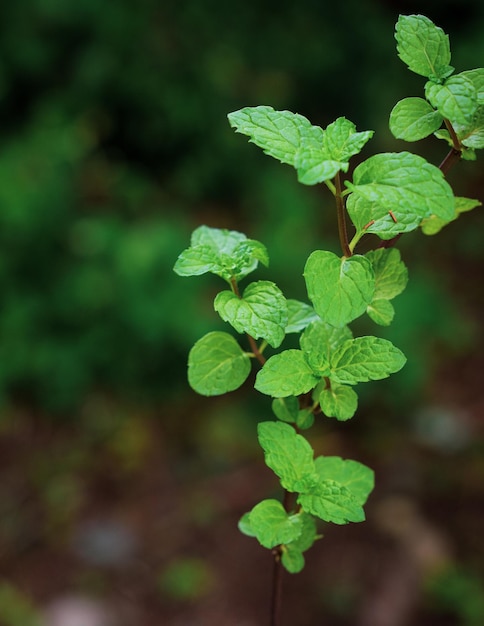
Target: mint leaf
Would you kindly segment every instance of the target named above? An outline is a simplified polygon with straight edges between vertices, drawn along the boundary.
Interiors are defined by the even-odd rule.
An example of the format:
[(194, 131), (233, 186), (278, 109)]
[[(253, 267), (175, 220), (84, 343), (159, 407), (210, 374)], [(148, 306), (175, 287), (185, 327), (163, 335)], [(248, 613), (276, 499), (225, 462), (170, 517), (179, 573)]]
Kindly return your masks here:
[(407, 360), (402, 352), (389, 341), (377, 337), (366, 336), (348, 340), (343, 344), (332, 354), (330, 380), (345, 384), (355, 384), (359, 382), (366, 382), (385, 378), (401, 369)]
[(258, 424), (258, 436), (259, 442), (265, 453), (265, 463), (279, 478), (282, 486), (289, 491), (295, 492), (300, 490), (306, 478), (314, 473), (313, 451), (307, 440), (296, 432), (293, 427), (281, 422), (263, 422)]
[(238, 527), (240, 531), (241, 532), (247, 536), (251, 537), (255, 537), (255, 534), (250, 524), (250, 512), (246, 512), (240, 519), (238, 523)]
[(281, 421), (291, 423), (295, 423), (298, 417), (299, 409), (299, 400), (294, 396), (290, 396), (283, 398), (275, 398), (272, 402), (272, 410), (275, 416)]
[(304, 269), (304, 276), (309, 297), (312, 302), (315, 310), (322, 320), (336, 327), (341, 327), (363, 314), (372, 298), (374, 289), (374, 276), (371, 264), (365, 257), (358, 255), (340, 258), (329, 251), (315, 251), (309, 256)]
[(443, 220), (435, 216), (431, 216), (422, 221), (421, 226), (423, 233), (427, 235), (434, 235), (441, 231), (444, 226), (458, 218), (461, 213), (469, 211), (483, 204), (479, 200), (462, 197), (455, 197), (455, 214), (451, 220)]
[(179, 276), (190, 276), (211, 273), (218, 275), (230, 283), (231, 279), (240, 279), (252, 272), (260, 262), (267, 266), (269, 261), (266, 248), (258, 241), (250, 240), (243, 234), (236, 231), (201, 226), (192, 233), (191, 246), (182, 252), (175, 263), (174, 270)]
[(370, 318), (376, 323), (383, 326), (389, 326), (393, 320), (395, 313), (394, 307), (389, 300), (383, 299), (374, 299), (367, 309), (367, 313)]
[(341, 421), (345, 421), (353, 417), (356, 412), (358, 403), (358, 397), (355, 391), (350, 387), (332, 382), (330, 387), (323, 389), (319, 397), (319, 400), (322, 412), (328, 417), (333, 417)]
[(450, 48), (448, 36), (427, 17), (420, 15), (410, 15), (406, 16), (400, 15), (396, 25), (396, 35), (398, 56), (412, 71), (423, 76), (436, 79), (444, 79), (452, 73), (453, 69), (449, 64), (451, 59)]
[(296, 396), (307, 392), (317, 385), (320, 378), (316, 376), (306, 359), (302, 351), (294, 349), (290, 349), (284, 351), (269, 358), (256, 376), (255, 387), (259, 392), (278, 398), (279, 397)]
[(314, 423), (314, 415), (310, 407), (306, 409), (301, 409), (298, 413), (295, 423), (297, 428), (301, 430), (305, 430), (312, 427)]
[(285, 334), (302, 332), (312, 321), (319, 319), (319, 317), (311, 306), (305, 303), (292, 299), (287, 299), (288, 319), (287, 325), (285, 329)]
[(327, 479), (331, 479), (346, 487), (351, 493), (353, 497), (359, 505), (363, 506), (374, 487), (374, 472), (366, 466), (358, 462), (351, 460), (345, 460), (336, 456), (327, 457), (321, 456), (315, 459), (316, 472), (322, 480)]
[(197, 341), (189, 352), (188, 363), (188, 380), (191, 387), (201, 395), (211, 396), (220, 395), (238, 388), (245, 382), (251, 370), (250, 357), (242, 349), (235, 339), (227, 333), (218, 331), (209, 333)]
[(303, 184), (312, 185), (334, 178), (340, 170), (347, 171), (348, 167), (348, 163), (343, 163), (330, 159), (321, 145), (313, 145), (313, 143), (304, 142), (297, 154), (294, 164), (298, 174), (298, 181)]
[(479, 105), (484, 105), (484, 68), (478, 68), (462, 72), (458, 76), (464, 77), (472, 82), (476, 92)]
[(399, 295), (406, 287), (408, 280), (408, 271), (405, 265), (401, 259), (400, 251), (395, 248), (384, 249), (383, 247), (375, 250), (370, 251), (365, 254), (372, 264), (375, 276), (375, 286), (374, 299), (385, 299), (390, 300)]
[[(347, 163), (351, 157), (359, 153), (367, 142), (373, 135), (375, 131), (370, 131), (356, 132), (356, 126), (350, 121), (344, 117), (340, 117), (334, 122), (328, 125), (324, 132), (324, 145), (327, 152), (333, 160), (342, 163)], [(340, 168), (347, 172), (347, 168)]]
[[(478, 108), (474, 116), (469, 124), (461, 126), (455, 123), (454, 127), (460, 140), (462, 145), (470, 149), (480, 149), (484, 148), (484, 105), (478, 106)], [(463, 153), (465, 155), (467, 151)]]
[(348, 339), (352, 339), (352, 331), (346, 326), (338, 328), (331, 325), (319, 319), (310, 324), (303, 333), (300, 338), (300, 345), (311, 367), (323, 376), (329, 374), (329, 366), (331, 354), (339, 345)]
[(347, 210), (358, 232), (374, 233), (385, 239), (391, 238), (399, 233), (411, 231), (418, 227), (422, 219), (434, 214), (446, 220), (454, 214), (454, 198), (452, 190), (440, 170), (421, 157), (407, 152), (378, 154), (361, 163), (354, 171), (353, 183), (345, 182), (352, 192), (347, 201)]
[(298, 502), (304, 511), (320, 518), (325, 521), (337, 524), (345, 524), (349, 522), (360, 522), (365, 520), (365, 515), (361, 506), (348, 488), (336, 481), (331, 479), (326, 479), (321, 481), (315, 486), (311, 492), (301, 493), (298, 498)]
[(281, 561), (286, 570), (291, 573), (298, 573), (303, 569), (305, 562), (303, 552), (309, 549), (318, 538), (315, 520), (313, 517), (303, 512), (298, 514), (301, 519), (301, 533), (299, 537), (286, 545), (282, 545), (282, 550)]
[(420, 140), (430, 135), (434, 132), (439, 129), (443, 121), (443, 117), (439, 112), (434, 110), (428, 102), (421, 98), (413, 97), (409, 97), (398, 102), (391, 111), (389, 123), (390, 130), (396, 138), (405, 140), (410, 142)]
[(301, 533), (302, 529), (302, 521), (299, 515), (288, 515), (283, 506), (279, 501), (272, 499), (266, 499), (255, 506), (250, 512), (248, 516), (251, 531), (263, 547), (270, 549), (278, 545), (291, 542), (297, 539)]
[(247, 333), (255, 338), (262, 338), (275, 348), (281, 344), (285, 336), (285, 328), (287, 324), (287, 307), (285, 298), (281, 291), (272, 281), (258, 281), (248, 285), (241, 298), (231, 291), (222, 291), (215, 298), (214, 307), (224, 321), (228, 322), (240, 333)]
[(455, 75), (446, 80), (444, 84), (437, 84), (431, 81), (427, 82), (425, 89), (425, 93), (426, 97), (435, 109), (445, 118), (449, 119), (452, 124), (465, 125), (471, 123), (477, 109), (478, 104), (477, 93), (473, 83), (470, 79), (462, 75)]

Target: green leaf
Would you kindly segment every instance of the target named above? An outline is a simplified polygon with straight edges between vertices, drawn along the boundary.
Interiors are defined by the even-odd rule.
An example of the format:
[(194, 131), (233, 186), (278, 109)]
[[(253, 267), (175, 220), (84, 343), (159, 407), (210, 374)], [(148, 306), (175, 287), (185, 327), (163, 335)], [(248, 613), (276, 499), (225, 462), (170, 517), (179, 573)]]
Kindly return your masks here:
[(303, 568), (305, 563), (303, 553), (311, 547), (318, 538), (315, 520), (313, 517), (303, 512), (299, 513), (301, 520), (301, 533), (299, 537), (290, 543), (282, 546), (282, 550), (281, 561), (286, 570), (291, 573), (299, 573)]
[(371, 262), (375, 273), (375, 285), (374, 300), (383, 299), (390, 300), (399, 295), (406, 287), (408, 280), (408, 271), (405, 265), (401, 259), (400, 251), (395, 248), (381, 248), (367, 252), (365, 255)]
[(272, 402), (272, 410), (275, 416), (281, 421), (289, 423), (295, 423), (298, 417), (299, 409), (299, 401), (294, 395), (282, 398), (275, 398)]
[(394, 308), (390, 301), (383, 299), (374, 299), (367, 309), (367, 313), (370, 318), (376, 323), (383, 326), (389, 326), (393, 320), (395, 313)]
[(181, 276), (190, 276), (211, 273), (218, 275), (230, 283), (231, 279), (240, 279), (252, 272), (260, 262), (267, 266), (269, 261), (266, 248), (260, 242), (248, 239), (244, 234), (234, 231), (201, 226), (192, 233), (191, 246), (181, 253), (174, 266), (174, 271)]
[(458, 218), (461, 213), (469, 211), (477, 207), (482, 206), (482, 204), (479, 200), (462, 197), (456, 197), (455, 214), (452, 220), (443, 220), (434, 216), (424, 219), (421, 224), (422, 232), (427, 235), (434, 235), (441, 231), (444, 226)]
[(303, 430), (309, 429), (313, 426), (314, 422), (314, 415), (311, 409), (309, 408), (307, 409), (302, 409), (299, 411), (295, 422), (298, 429)]
[(228, 115), (230, 124), (239, 132), (249, 136), (251, 141), (262, 148), (264, 152), (282, 162), (293, 166), (297, 171), (299, 181), (304, 184), (311, 185), (333, 178), (340, 170), (347, 171), (349, 158), (360, 151), (374, 131), (368, 131), (357, 133), (354, 125), (344, 118), (339, 118), (324, 131), (318, 126), (313, 126), (304, 116), (287, 111), (276, 111), (270, 106), (259, 106), (257, 107), (247, 107)]
[(374, 233), (385, 239), (391, 238), (399, 233), (408, 232), (418, 227), (422, 219), (434, 214), (446, 220), (454, 214), (454, 198), (452, 190), (440, 170), (421, 157), (407, 152), (377, 154), (363, 162), (355, 169), (353, 183), (345, 182), (352, 192), (347, 201), (347, 210), (358, 232)]
[(303, 144), (317, 148), (322, 145), (323, 132), (321, 128), (313, 125), (304, 116), (287, 111), (277, 111), (269, 106), (259, 106), (255, 107), (247, 107), (229, 114), (228, 117), (230, 125), (238, 132), (249, 136), (251, 142), (262, 148), (265, 153), (284, 163), (294, 166), (297, 153), (301, 150)]
[(400, 59), (414, 72), (425, 77), (437, 79), (444, 79), (452, 73), (453, 69), (449, 64), (451, 59), (449, 40), (447, 35), (429, 19), (422, 15), (410, 15), (406, 16), (400, 15), (396, 25), (395, 35), (397, 42), (397, 49)]
[(248, 285), (241, 298), (231, 291), (222, 291), (215, 298), (214, 307), (224, 321), (228, 322), (240, 333), (247, 333), (255, 338), (262, 338), (275, 348), (281, 344), (285, 336), (285, 328), (287, 324), (287, 307), (285, 298), (281, 291), (272, 281), (258, 281)]
[(445, 118), (449, 119), (452, 124), (468, 125), (472, 120), (477, 110), (478, 104), (477, 93), (473, 83), (471, 80), (462, 75), (455, 75), (446, 80), (444, 84), (437, 84), (432, 81), (428, 82), (425, 87), (425, 93), (426, 97), (435, 109)]
[(283, 506), (279, 501), (272, 499), (268, 499), (262, 501), (253, 508), (249, 514), (250, 529), (263, 547), (270, 549), (281, 544), (288, 543), (297, 539), (301, 533), (302, 529), (302, 521), (299, 515), (288, 515)]
[(319, 319), (310, 324), (303, 333), (300, 338), (300, 345), (311, 367), (322, 376), (328, 375), (329, 371), (329, 365), (332, 352), (336, 349), (336, 347), (348, 339), (352, 339), (352, 331), (346, 326), (339, 328), (333, 326)]
[(410, 97), (399, 101), (391, 111), (389, 123), (390, 130), (396, 138), (405, 140), (410, 142), (420, 140), (430, 135), (434, 132), (439, 129), (443, 122), (443, 118), (441, 114), (433, 109), (428, 102), (421, 98), (414, 97)]
[(250, 357), (242, 349), (235, 339), (227, 333), (218, 331), (209, 333), (197, 341), (189, 352), (188, 365), (188, 380), (191, 387), (200, 394), (208, 396), (220, 395), (238, 388), (246, 381), (251, 369)]
[(280, 397), (295, 396), (308, 392), (319, 382), (319, 378), (313, 371), (306, 359), (302, 351), (293, 349), (284, 351), (269, 358), (256, 376), (255, 387), (259, 392), (278, 398)]
[(319, 317), (311, 306), (305, 303), (292, 299), (287, 299), (288, 321), (285, 331), (285, 334), (302, 332), (312, 321), (320, 319)]
[(371, 264), (365, 257), (358, 255), (340, 258), (329, 251), (314, 251), (309, 257), (305, 265), (304, 274), (309, 298), (313, 302), (314, 308), (322, 320), (336, 327), (341, 327), (363, 314), (372, 298), (374, 290), (374, 276)]
[(345, 384), (355, 384), (359, 382), (366, 382), (372, 380), (379, 380), (385, 378), (401, 369), (407, 360), (402, 352), (389, 341), (378, 337), (365, 336), (349, 340), (342, 344), (334, 353), (331, 360), (331, 380)]
[(328, 417), (333, 417), (341, 421), (345, 421), (353, 417), (357, 409), (358, 401), (358, 397), (355, 391), (350, 387), (332, 382), (330, 387), (323, 390), (319, 396), (319, 400), (322, 412)]
[(365, 515), (363, 509), (347, 487), (332, 479), (325, 479), (316, 484), (311, 492), (301, 493), (298, 497), (298, 502), (304, 511), (316, 516), (325, 521), (337, 524), (345, 524), (349, 522), (360, 522), (365, 520)]
[(347, 488), (351, 493), (353, 497), (359, 505), (363, 506), (374, 487), (374, 472), (366, 466), (358, 462), (351, 460), (345, 460), (336, 456), (325, 457), (321, 456), (315, 459), (315, 464), (316, 470), (321, 480), (332, 479)]
[(246, 512), (240, 519), (238, 523), (238, 527), (240, 531), (241, 532), (247, 536), (254, 537), (256, 536), (251, 526), (250, 521), (250, 512)]
[(302, 488), (308, 476), (314, 474), (313, 451), (307, 440), (296, 432), (293, 427), (281, 422), (263, 422), (258, 424), (258, 436), (259, 442), (265, 453), (265, 463), (279, 478), (282, 486), (289, 491), (296, 492)]
[(462, 76), (471, 81), (472, 82), (476, 92), (479, 105), (484, 105), (484, 68), (478, 68), (462, 72), (457, 76)]
[[(375, 131), (370, 131), (356, 132), (356, 125), (344, 117), (340, 117), (334, 122), (328, 125), (324, 132), (324, 145), (327, 152), (333, 160), (341, 163), (347, 163), (351, 157), (359, 153), (367, 142), (373, 135)], [(346, 167), (343, 171), (347, 171)]]

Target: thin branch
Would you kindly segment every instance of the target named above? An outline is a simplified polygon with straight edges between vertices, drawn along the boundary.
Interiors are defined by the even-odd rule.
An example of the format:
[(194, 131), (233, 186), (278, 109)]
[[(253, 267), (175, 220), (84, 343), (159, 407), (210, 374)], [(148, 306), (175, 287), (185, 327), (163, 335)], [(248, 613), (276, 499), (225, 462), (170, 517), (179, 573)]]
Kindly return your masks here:
[(344, 199), (342, 193), (342, 189), (340, 172), (339, 171), (335, 177), (335, 194), (337, 210), (338, 228), (340, 243), (344, 256), (351, 257), (352, 253), (349, 246), (346, 223), (345, 206)]

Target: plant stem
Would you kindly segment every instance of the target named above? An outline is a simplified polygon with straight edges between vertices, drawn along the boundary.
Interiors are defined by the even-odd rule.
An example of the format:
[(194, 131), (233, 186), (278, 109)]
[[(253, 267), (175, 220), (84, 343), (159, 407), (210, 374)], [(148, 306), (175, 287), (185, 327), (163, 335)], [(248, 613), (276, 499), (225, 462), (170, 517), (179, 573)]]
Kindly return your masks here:
[(340, 172), (338, 172), (335, 177), (335, 195), (337, 210), (338, 228), (340, 243), (344, 256), (348, 257), (352, 257), (352, 252), (349, 246), (346, 223), (345, 208), (344, 199), (342, 193), (342, 189)]
[(278, 547), (273, 550), (274, 559), (271, 601), (271, 611), (270, 626), (281, 626), (282, 588), (282, 583), (283, 569), (281, 561), (281, 549)]

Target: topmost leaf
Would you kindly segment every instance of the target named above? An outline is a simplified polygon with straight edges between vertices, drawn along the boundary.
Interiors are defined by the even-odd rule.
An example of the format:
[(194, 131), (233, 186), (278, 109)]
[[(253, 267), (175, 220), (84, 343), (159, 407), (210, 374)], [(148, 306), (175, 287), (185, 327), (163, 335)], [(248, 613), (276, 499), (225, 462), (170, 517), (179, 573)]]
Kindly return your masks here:
[(245, 107), (228, 115), (229, 122), (237, 131), (250, 137), (250, 141), (262, 148), (264, 152), (282, 162), (293, 166), (297, 171), (299, 181), (304, 184), (311, 185), (331, 179), (341, 170), (347, 172), (349, 158), (361, 151), (362, 147), (372, 135), (374, 131), (357, 132), (353, 123), (343, 117), (339, 118), (325, 130), (317, 126), (313, 126), (304, 116), (287, 111), (277, 111), (269, 106)]
[(442, 29), (438, 27), (427, 17), (420, 15), (401, 16), (397, 20), (395, 36), (397, 41), (398, 55), (411, 71), (426, 77), (440, 82), (452, 73), (454, 68), (449, 65), (451, 58), (449, 39)]

